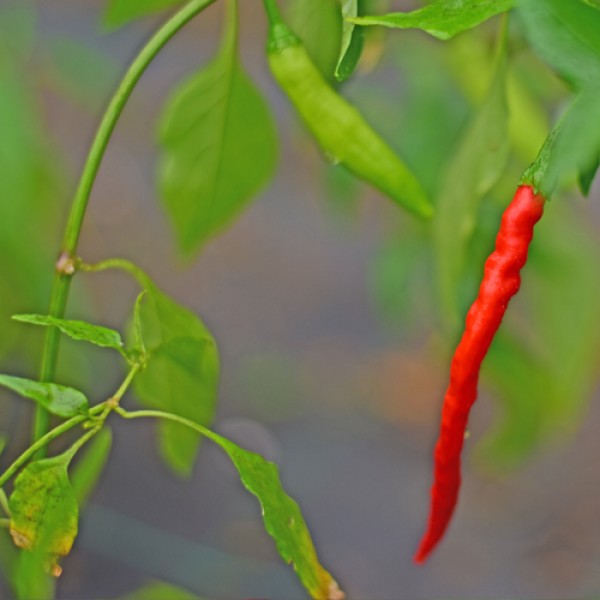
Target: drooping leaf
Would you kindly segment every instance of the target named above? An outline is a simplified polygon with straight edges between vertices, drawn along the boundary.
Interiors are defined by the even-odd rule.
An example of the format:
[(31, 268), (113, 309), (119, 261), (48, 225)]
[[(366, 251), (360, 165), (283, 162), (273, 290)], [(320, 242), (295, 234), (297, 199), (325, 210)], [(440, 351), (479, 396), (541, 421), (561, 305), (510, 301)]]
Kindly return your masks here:
[(106, 55), (88, 45), (72, 39), (60, 37), (48, 41), (45, 47), (46, 53), (45, 57), (49, 62), (53, 84), (69, 97), (94, 110), (99, 110), (104, 104), (109, 93), (117, 80), (118, 72), (117, 64)]
[(32, 462), (16, 477), (14, 490), (9, 499), (9, 503), (11, 511), (10, 532), (14, 542), (18, 547), (47, 556), (49, 571), (56, 576), (60, 575), (61, 569), (57, 562), (58, 558), (68, 555), (78, 531), (78, 504), (67, 474), (67, 470), (72, 454), (68, 452), (59, 456)]
[(83, 393), (76, 389), (51, 383), (44, 383), (23, 378), (5, 375), (0, 375), (0, 385), (5, 387), (24, 397), (33, 400), (50, 412), (50, 413), (63, 418), (70, 418), (80, 414), (86, 413), (89, 407), (87, 399)]
[(587, 173), (589, 178), (593, 179), (600, 155), (600, 92), (600, 79), (598, 85), (589, 85), (581, 91), (571, 104), (561, 121), (554, 138), (550, 144), (546, 168), (541, 170), (541, 175), (537, 183), (543, 194), (549, 197), (559, 183), (571, 177)]
[(523, 24), (528, 41), (538, 54), (569, 82), (580, 87), (590, 82), (600, 81), (600, 11), (579, 0), (518, 0), (518, 13)]
[(266, 530), (275, 540), (279, 553), (285, 562), (293, 565), (300, 580), (313, 598), (319, 600), (343, 600), (345, 596), (334, 579), (320, 563), (307, 526), (299, 506), (283, 489), (280, 479), (277, 465), (252, 452), (243, 449), (226, 439), (212, 432), (206, 434), (227, 453), (237, 469), (243, 484), (260, 502)]
[(101, 476), (110, 452), (112, 441), (112, 432), (105, 426), (89, 443), (88, 447), (82, 451), (82, 455), (71, 471), (71, 483), (74, 495), (80, 507), (86, 504), (98, 481)]
[(288, 14), (288, 20), (293, 31), (302, 41), (311, 59), (325, 78), (329, 80), (333, 79), (334, 74), (340, 53), (340, 49), (342, 41), (342, 15), (339, 0), (290, 0)]
[(513, 7), (515, 0), (437, 0), (422, 8), (406, 13), (394, 13), (378, 16), (365, 16), (351, 19), (354, 23), (362, 25), (378, 25), (393, 28), (415, 28), (420, 29), (441, 40), (446, 40), (463, 31), (475, 27), (491, 17), (507, 11)]
[(14, 320), (35, 325), (50, 327), (54, 326), (70, 337), (76, 340), (83, 341), (102, 347), (115, 349), (121, 352), (123, 345), (120, 334), (115, 330), (78, 320), (69, 320), (56, 318), (48, 315), (26, 314), (19, 314), (12, 317)]
[(467, 257), (469, 243), (474, 233), (480, 200), (494, 185), (502, 173), (508, 156), (509, 142), (507, 134), (508, 120), (505, 95), (506, 71), (506, 58), (504, 52), (499, 61), (496, 73), (486, 100), (468, 125), (448, 165), (440, 190), (433, 227), (437, 273), (437, 285), (443, 324), (452, 334), (458, 331), (461, 318), (458, 289)]
[(211, 237), (233, 221), (268, 180), (274, 171), (277, 155), (277, 144), (274, 125), (265, 101), (243, 70), (238, 58), (237, 43), (237, 4), (230, 0), (230, 11), (224, 42), (218, 55), (208, 66), (194, 75), (177, 90), (165, 108), (161, 121), (160, 134), (162, 152), (159, 176), (159, 186), (165, 209), (173, 225), (181, 250), (188, 255), (196, 250)]
[[(212, 335), (197, 316), (168, 297), (153, 286), (149, 286), (140, 304), (139, 317), (144, 344), (150, 355), (147, 366), (136, 378), (134, 384), (137, 395), (145, 405), (177, 414), (204, 425), (209, 425), (214, 417), (219, 376), (219, 358), (216, 343)], [(184, 476), (189, 475), (195, 459), (200, 441), (198, 434), (171, 422), (160, 422), (159, 427), (161, 456), (176, 473)]]
[[(511, 306), (500, 338), (493, 343), (490, 354), (485, 363), (484, 374), (498, 393), (503, 414), (482, 445), (484, 456), (496, 466), (505, 468), (517, 465), (543, 443), (569, 432), (579, 423), (597, 381), (597, 357), (600, 350), (600, 322), (596, 317), (600, 294), (600, 274), (589, 257), (599, 254), (600, 248), (593, 232), (570, 203), (557, 201), (549, 204), (543, 218), (537, 226), (525, 269), (518, 304)], [(525, 315), (517, 313), (519, 307), (527, 311)]]
[(120, 600), (203, 600), (200, 597), (187, 591), (180, 587), (165, 583), (159, 582), (155, 582), (147, 585), (134, 592), (120, 598)]
[(132, 21), (161, 11), (183, 3), (185, 0), (109, 0), (104, 16), (104, 22), (105, 26), (111, 29), (115, 29), (124, 25)]
[(335, 76), (337, 80), (341, 82), (349, 78), (354, 71), (360, 59), (364, 44), (364, 29), (357, 25), (346, 19), (359, 16), (362, 12), (360, 9), (362, 5), (362, 0), (343, 0), (342, 5), (342, 15), (344, 19), (342, 31), (341, 49), (335, 71)]

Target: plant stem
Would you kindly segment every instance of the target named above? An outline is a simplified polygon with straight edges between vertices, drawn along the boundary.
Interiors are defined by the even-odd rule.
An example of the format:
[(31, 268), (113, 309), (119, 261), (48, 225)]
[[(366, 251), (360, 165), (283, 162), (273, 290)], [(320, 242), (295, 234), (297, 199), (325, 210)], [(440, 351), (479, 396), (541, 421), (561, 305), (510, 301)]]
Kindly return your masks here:
[(282, 23), (282, 18), (281, 13), (277, 5), (275, 0), (264, 0), (264, 7), (267, 14), (268, 19), (271, 25)]
[(0, 487), (4, 485), (19, 469), (27, 461), (42, 448), (43, 448), (50, 442), (72, 428), (88, 419), (90, 415), (78, 415), (61, 424), (38, 439), (17, 458), (6, 470), (0, 477)]
[(11, 514), (9, 503), (7, 496), (3, 488), (0, 488), (0, 506), (5, 515), (10, 518)]
[(126, 272), (133, 276), (142, 287), (149, 287), (151, 284), (151, 278), (139, 267), (127, 259), (116, 258), (108, 259), (92, 264), (85, 263), (78, 259), (76, 262), (76, 269), (85, 272), (98, 272), (111, 269), (118, 269)]
[(219, 445), (222, 445), (221, 441), (221, 437), (210, 430), (190, 420), (171, 413), (161, 411), (151, 410), (127, 411), (120, 407), (114, 409), (117, 414), (126, 419), (147, 418), (155, 418), (177, 422), (203, 435)]
[[(71, 262), (76, 252), (82, 226), (92, 188), (104, 154), (112, 133), (125, 105), (141, 76), (157, 54), (172, 37), (186, 24), (216, 0), (192, 0), (168, 20), (154, 35), (135, 58), (115, 92), (102, 119), (89, 152), (71, 208), (63, 239), (62, 250), (52, 288), (49, 312), (51, 316), (62, 318), (66, 308), (73, 271)], [(46, 333), (40, 377), (41, 381), (52, 381), (55, 375), (59, 349), (60, 331), (52, 326)], [(37, 407), (33, 436), (34, 441), (40, 439), (48, 431), (50, 415), (43, 407)]]

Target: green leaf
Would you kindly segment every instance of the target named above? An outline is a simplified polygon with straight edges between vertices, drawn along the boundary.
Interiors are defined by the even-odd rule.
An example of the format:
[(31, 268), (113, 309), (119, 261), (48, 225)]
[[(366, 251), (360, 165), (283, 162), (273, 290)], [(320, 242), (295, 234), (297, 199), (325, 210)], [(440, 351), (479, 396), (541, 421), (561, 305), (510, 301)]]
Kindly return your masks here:
[(180, 247), (184, 253), (190, 254), (230, 223), (247, 205), (273, 174), (277, 157), (277, 143), (274, 125), (265, 101), (244, 72), (238, 60), (237, 43), (237, 4), (230, 0), (230, 16), (223, 45), (216, 59), (179, 88), (168, 103), (161, 118), (160, 137), (162, 149), (159, 177), (159, 186), (165, 209), (174, 227)]
[(469, 124), (450, 160), (442, 184), (436, 208), (433, 226), (437, 272), (437, 285), (443, 322), (449, 331), (454, 333), (459, 330), (461, 318), (458, 289), (468, 256), (469, 243), (475, 231), (480, 200), (497, 182), (504, 169), (509, 154), (508, 121), (505, 95), (506, 73), (506, 57), (503, 51), (487, 98)]
[(518, 0), (518, 13), (523, 24), (529, 42), (539, 55), (567, 80), (580, 87), (592, 81), (599, 81), (600, 74), (600, 11), (579, 0)]
[(112, 443), (112, 434), (109, 428), (102, 428), (92, 439), (86, 449), (82, 451), (82, 455), (72, 470), (71, 481), (73, 492), (79, 505), (82, 506), (87, 503), (89, 497), (93, 491), (103, 471), (109, 455)]
[[(145, 345), (150, 355), (147, 366), (134, 380), (135, 390), (142, 403), (150, 407), (167, 411), (187, 418), (203, 425), (212, 423), (215, 411), (219, 376), (219, 359), (217, 346), (213, 336), (197, 316), (168, 297), (153, 286), (149, 286), (140, 306), (140, 327)], [(161, 422), (159, 426), (160, 449), (162, 457), (175, 472), (183, 476), (189, 475), (195, 459), (200, 441), (198, 434), (175, 423)]]
[(581, 91), (571, 104), (569, 108), (562, 118), (554, 138), (551, 142), (546, 168), (542, 170), (542, 176), (538, 184), (542, 193), (548, 197), (552, 194), (556, 186), (568, 179), (577, 176), (582, 173), (586, 173), (593, 178), (600, 154), (600, 91), (600, 84), (588, 86)]
[[(338, 81), (342, 82), (349, 78), (353, 73), (360, 59), (364, 44), (364, 28), (356, 25), (350, 21), (344, 19), (342, 31), (341, 49), (335, 71), (335, 77)], [(343, 0), (342, 9), (342, 15), (345, 19), (359, 16), (359, 8), (360, 4), (359, 0)]]
[(484, 456), (496, 466), (505, 468), (517, 465), (542, 443), (560, 435), (571, 434), (580, 421), (597, 381), (597, 358), (600, 352), (600, 322), (597, 318), (597, 308), (600, 301), (600, 274), (590, 257), (598, 255), (600, 249), (595, 232), (586, 221), (586, 217), (568, 202), (553, 202), (548, 206), (543, 219), (537, 227), (530, 249), (528, 263), (523, 273), (523, 285), (517, 302), (507, 314), (504, 332), (492, 345), (491, 352), (485, 363), (484, 375), (490, 378), (493, 388), (499, 392), (503, 415), (482, 445)]
[(58, 328), (64, 333), (75, 340), (85, 341), (98, 346), (108, 348), (112, 348), (122, 352), (123, 344), (119, 332), (108, 328), (92, 324), (78, 320), (68, 320), (56, 318), (51, 316), (34, 314), (19, 314), (12, 317), (16, 321), (47, 327), (53, 326)]
[(578, 180), (579, 187), (581, 191), (584, 196), (588, 196), (590, 192), (592, 185), (598, 170), (600, 167), (600, 154), (595, 163), (590, 168), (586, 169), (582, 169), (579, 175)]
[(319, 600), (342, 600), (344, 596), (336, 582), (320, 563), (307, 526), (297, 503), (287, 495), (281, 483), (277, 466), (257, 454), (245, 450), (213, 432), (209, 432), (212, 440), (223, 448), (233, 462), (245, 487), (258, 498), (261, 505), (263, 518), (266, 530), (275, 540), (279, 553), (285, 562), (293, 565), (299, 578), (312, 597)]
[(110, 29), (116, 29), (132, 21), (161, 11), (183, 3), (184, 0), (109, 0), (104, 16), (104, 25)]
[(331, 80), (336, 69), (342, 42), (342, 15), (339, 0), (290, 0), (288, 12), (288, 20), (293, 31), (300, 38), (312, 61), (326, 79)]
[(43, 383), (27, 379), (5, 375), (0, 375), (0, 385), (5, 387), (24, 397), (32, 399), (51, 413), (62, 418), (70, 418), (87, 412), (89, 408), (87, 399), (83, 393), (73, 388), (63, 386), (51, 383)]
[(22, 330), (17, 324), (4, 321), (23, 306), (38, 306), (46, 301), (52, 273), (48, 266), (48, 256), (54, 253), (57, 217), (62, 212), (61, 201), (63, 197), (56, 173), (56, 159), (60, 154), (42, 123), (40, 116), (40, 105), (31, 86), (30, 68), (18, 60), (0, 61), (0, 128), (2, 139), (0, 146), (0, 177), (3, 202), (0, 200), (0, 255), (6, 258), (0, 262), (0, 320), (4, 323), (0, 340), (0, 354), (10, 350), (18, 335), (21, 348), (27, 348)]
[(202, 600), (200, 597), (187, 591), (182, 588), (170, 584), (159, 582), (151, 583), (136, 591), (120, 598), (120, 600)]
[(351, 19), (354, 23), (362, 25), (379, 25), (392, 28), (415, 28), (420, 29), (441, 40), (446, 40), (463, 31), (477, 26), (486, 20), (496, 15), (510, 10), (514, 4), (514, 0), (438, 0), (419, 9), (406, 13), (392, 13), (380, 16), (367, 16)]
[(76, 498), (68, 478), (67, 469), (73, 453), (68, 452), (59, 456), (33, 462), (26, 467), (15, 480), (14, 490), (9, 499), (9, 503), (11, 511), (10, 532), (15, 545), (26, 550), (37, 552), (48, 557), (48, 567), (52, 573), (58, 576), (61, 570), (56, 561), (58, 557), (66, 556), (70, 551), (78, 531), (78, 506)]
[(97, 111), (103, 106), (109, 93), (117, 80), (119, 70), (115, 61), (88, 44), (84, 44), (74, 39), (60, 37), (48, 41), (45, 46), (45, 57), (50, 63), (52, 82), (56, 86), (69, 97), (76, 99), (85, 106)]

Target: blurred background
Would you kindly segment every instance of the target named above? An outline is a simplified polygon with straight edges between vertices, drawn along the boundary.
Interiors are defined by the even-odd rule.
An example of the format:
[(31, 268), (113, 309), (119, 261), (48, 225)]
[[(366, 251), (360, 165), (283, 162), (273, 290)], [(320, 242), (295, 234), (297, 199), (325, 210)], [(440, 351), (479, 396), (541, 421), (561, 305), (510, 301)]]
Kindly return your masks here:
[[(353, 599), (600, 599), (600, 464), (598, 374), (600, 284), (598, 226), (600, 187), (596, 183), (588, 199), (563, 190), (550, 205), (533, 244), (522, 293), (514, 302), (488, 362), (470, 424), (460, 504), (446, 539), (426, 567), (413, 566), (411, 559), (427, 517), (433, 449), (455, 331), (445, 329), (434, 297), (436, 257), (428, 229), (321, 157), (268, 72), (264, 55), (266, 25), (261, 3), (241, 1), (241, 55), (244, 66), (269, 102), (277, 122), (281, 158), (274, 179), (241, 216), (192, 260), (182, 261), (155, 191), (156, 123), (173, 86), (208, 61), (218, 48), (223, 12), (219, 2), (193, 21), (157, 57), (134, 92), (111, 141), (93, 193), (79, 252), (89, 262), (117, 256), (130, 259), (149, 272), (160, 287), (201, 315), (219, 342), (222, 367), (216, 431), (278, 463), (287, 492), (301, 505), (323, 562)], [(9, 322), (11, 313), (46, 312), (51, 277), (69, 202), (101, 112), (128, 63), (162, 18), (154, 16), (111, 32), (102, 26), (105, 0), (0, 0), (0, 353), (2, 372), (36, 376), (44, 333)], [(123, 597), (153, 580), (168, 582), (206, 598), (303, 599), (304, 593), (263, 529), (257, 502), (242, 489), (236, 472), (218, 449), (204, 443), (190, 481), (177, 480), (156, 457), (154, 424), (114, 421), (114, 450), (82, 521), (74, 552), (65, 562), (57, 596), (66, 600)], [(359, 74), (341, 87), (414, 169), (434, 199), (451, 179), (451, 159), (490, 82), (497, 22), (443, 44), (419, 32), (369, 32)], [(463, 313), (473, 297), (484, 257), (491, 249), (500, 213), (568, 96), (567, 88), (523, 46), (517, 24), (511, 32), (511, 78), (518, 115), (529, 125), (511, 137), (513, 150), (504, 174), (483, 200), (460, 292)], [(123, 330), (138, 290), (125, 275), (108, 273), (76, 276), (68, 315)], [(59, 382), (83, 388), (94, 402), (105, 400), (124, 376), (117, 356), (63, 341)], [(10, 439), (3, 466), (29, 443), (32, 407), (1, 391), (0, 428)], [(313, 36), (312, 51), (322, 66), (333, 56), (314, 25), (329, 16), (321, 9), (295, 26)], [(414, 2), (371, 2), (376, 9), (414, 7)], [(287, 0), (291, 19), (302, 0)]]

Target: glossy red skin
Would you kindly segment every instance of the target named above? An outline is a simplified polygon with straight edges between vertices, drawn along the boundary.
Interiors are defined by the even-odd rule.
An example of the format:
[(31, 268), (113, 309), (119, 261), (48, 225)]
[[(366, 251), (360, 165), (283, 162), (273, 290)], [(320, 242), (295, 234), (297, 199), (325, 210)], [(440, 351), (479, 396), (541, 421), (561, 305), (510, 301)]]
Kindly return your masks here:
[(464, 333), (455, 351), (450, 368), (450, 380), (444, 399), (440, 434), (435, 449), (434, 482), (431, 491), (431, 504), (427, 530), (414, 557), (415, 563), (423, 563), (443, 536), (454, 511), (461, 481), (460, 460), (470, 410), (477, 397), (477, 389), (480, 367), (503, 317), (510, 299), (518, 292), (521, 282), (520, 271), (526, 262), (534, 227), (543, 214), (544, 198), (535, 194), (530, 186), (524, 185), (519, 188), (503, 215), (494, 250), (485, 263), (484, 273), (478, 296), (467, 314)]

